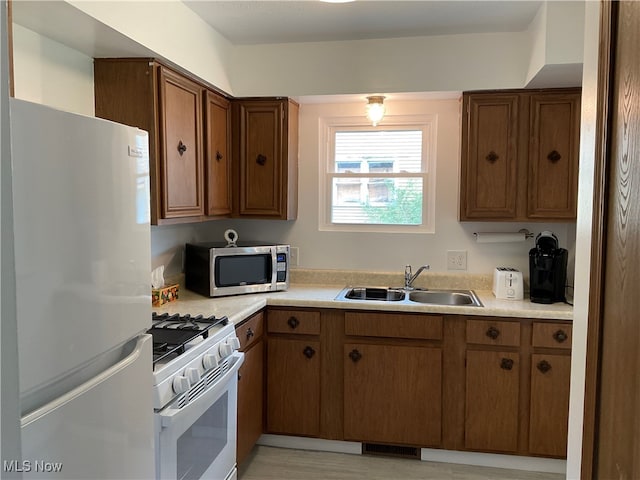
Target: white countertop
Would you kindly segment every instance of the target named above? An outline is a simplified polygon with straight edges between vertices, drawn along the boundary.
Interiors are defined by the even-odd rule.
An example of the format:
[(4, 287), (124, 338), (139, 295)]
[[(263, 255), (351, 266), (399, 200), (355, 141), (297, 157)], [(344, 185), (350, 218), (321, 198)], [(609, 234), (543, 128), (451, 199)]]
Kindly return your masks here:
[(214, 298), (208, 298), (188, 290), (181, 286), (178, 300), (152, 309), (159, 313), (174, 313), (210, 316), (227, 316), (232, 323), (238, 323), (267, 306), (322, 308), (333, 308), (355, 310), (374, 310), (394, 312), (433, 313), (544, 319), (555, 320), (573, 320), (573, 307), (565, 303), (543, 304), (532, 303), (528, 300), (497, 300), (490, 290), (474, 290), (484, 307), (450, 306), (398, 303), (383, 301), (336, 301), (335, 298), (344, 286), (332, 286), (300, 284), (291, 286), (288, 291), (280, 292), (253, 294)]

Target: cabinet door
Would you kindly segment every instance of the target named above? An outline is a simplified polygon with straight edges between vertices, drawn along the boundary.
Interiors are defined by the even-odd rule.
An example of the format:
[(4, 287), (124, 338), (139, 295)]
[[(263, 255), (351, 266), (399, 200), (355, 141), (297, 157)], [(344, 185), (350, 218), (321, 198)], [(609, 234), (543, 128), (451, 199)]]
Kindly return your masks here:
[(474, 95), (465, 95), (466, 120), (463, 124), (463, 146), (461, 172), (461, 220), (467, 220), (488, 218), (503, 219), (515, 218), (517, 213), (517, 189), (518, 109), (518, 94)]
[(160, 128), (162, 152), (161, 162), (162, 218), (172, 218), (202, 215), (204, 211), (203, 176), (202, 127), (201, 123), (202, 95), (201, 86), (161, 66), (160, 73)]
[(516, 452), (518, 445), (519, 368), (519, 354), (510, 352), (482, 351), (467, 351), (466, 368), (465, 447), (474, 450), (505, 452)]
[(275, 338), (269, 338), (267, 350), (267, 431), (271, 433), (278, 433), (308, 436), (315, 436), (319, 435), (320, 363), (320, 343), (316, 341), (294, 340)]
[(411, 347), (379, 345), (346, 344), (344, 348), (345, 361), (344, 374), (344, 440), (350, 440), (420, 446), (439, 446), (441, 441), (442, 395), (442, 352), (440, 348)]
[(264, 381), (264, 340), (260, 340), (245, 352), (244, 362), (239, 371), (238, 394), (237, 454), (237, 463), (241, 464), (250, 452), (263, 431), (263, 403)]
[(535, 454), (562, 457), (566, 457), (569, 403), (570, 367), (570, 355), (550, 355), (532, 354), (529, 448), (530, 453)]
[(548, 93), (531, 95), (530, 100), (530, 127), (531, 133), (528, 160), (528, 185), (527, 214), (529, 218), (576, 219), (579, 143), (580, 113), (580, 93)]
[(284, 105), (282, 101), (245, 101), (239, 104), (239, 142), (239, 215), (280, 217), (285, 214), (286, 185), (283, 181), (285, 170), (283, 163), (283, 145)]
[(231, 213), (231, 165), (229, 151), (230, 117), (229, 101), (213, 92), (207, 91), (205, 105), (205, 134), (206, 138), (205, 149), (206, 184), (206, 214), (211, 216), (222, 215), (227, 215)]

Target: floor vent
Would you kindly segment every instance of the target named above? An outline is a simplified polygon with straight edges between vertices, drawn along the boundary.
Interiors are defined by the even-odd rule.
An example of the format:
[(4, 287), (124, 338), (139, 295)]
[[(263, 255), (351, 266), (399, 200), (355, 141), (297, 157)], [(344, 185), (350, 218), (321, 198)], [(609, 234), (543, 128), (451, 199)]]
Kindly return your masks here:
[(421, 456), (420, 448), (403, 446), (363, 443), (362, 446), (362, 454), (388, 456), (417, 459), (420, 460)]

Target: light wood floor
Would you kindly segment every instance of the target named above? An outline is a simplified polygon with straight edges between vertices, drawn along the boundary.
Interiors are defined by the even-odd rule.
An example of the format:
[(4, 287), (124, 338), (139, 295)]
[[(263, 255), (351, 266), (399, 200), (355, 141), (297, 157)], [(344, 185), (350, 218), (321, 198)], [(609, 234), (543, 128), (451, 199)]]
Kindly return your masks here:
[(261, 446), (257, 446), (239, 471), (239, 480), (426, 480), (564, 480), (564, 475), (451, 464), (427, 462), (417, 460), (297, 450)]

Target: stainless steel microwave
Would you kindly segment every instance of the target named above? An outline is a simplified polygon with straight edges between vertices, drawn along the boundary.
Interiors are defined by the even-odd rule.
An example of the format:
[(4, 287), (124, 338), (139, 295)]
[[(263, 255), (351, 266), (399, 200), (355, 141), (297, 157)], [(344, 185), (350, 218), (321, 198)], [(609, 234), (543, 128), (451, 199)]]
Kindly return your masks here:
[(241, 243), (231, 246), (221, 243), (199, 243), (185, 245), (185, 284), (186, 288), (206, 296), (213, 297), (252, 293), (281, 291), (289, 288), (289, 265), (290, 245), (266, 245), (262, 243)]

